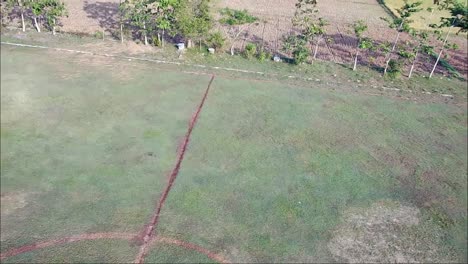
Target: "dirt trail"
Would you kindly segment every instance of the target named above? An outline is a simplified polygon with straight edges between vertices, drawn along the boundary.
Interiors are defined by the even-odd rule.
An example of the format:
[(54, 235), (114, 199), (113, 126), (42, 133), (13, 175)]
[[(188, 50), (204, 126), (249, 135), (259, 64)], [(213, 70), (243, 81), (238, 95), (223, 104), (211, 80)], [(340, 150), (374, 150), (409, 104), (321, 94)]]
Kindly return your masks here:
[[(11, 249), (5, 252), (0, 254), (0, 260), (2, 261), (7, 258), (12, 257), (24, 253), (44, 248), (70, 243), (87, 240), (110, 239), (118, 239), (131, 241), (136, 235), (135, 233), (126, 233), (111, 232), (107, 233), (92, 233), (76, 235), (68, 237), (46, 241), (40, 242), (33, 244)], [(228, 261), (222, 256), (212, 252), (200, 246), (187, 242), (167, 237), (158, 237), (151, 240), (150, 247), (157, 243), (160, 243), (176, 245), (190, 250), (196, 251), (207, 256), (209, 258), (220, 263), (228, 263)]]
[(53, 246), (86, 240), (109, 239), (118, 239), (129, 240), (134, 238), (135, 234), (131, 233), (92, 233), (90, 234), (83, 234), (57, 239), (41, 242), (12, 249), (0, 254), (0, 260), (20, 254), (35, 250)]
[(185, 136), (181, 147), (179, 151), (176, 163), (169, 177), (169, 181), (160, 198), (153, 215), (149, 224), (145, 226), (143, 237), (143, 242), (140, 248), (139, 252), (136, 257), (134, 263), (143, 263), (146, 254), (152, 237), (157, 226), (162, 208), (166, 200), (176, 178), (180, 169), (190, 138), (192, 132), (204, 104), (208, 95), (212, 82), (214, 81), (215, 75), (212, 75), (211, 79), (209, 83), (202, 99), (195, 113), (192, 115), (187, 132)]

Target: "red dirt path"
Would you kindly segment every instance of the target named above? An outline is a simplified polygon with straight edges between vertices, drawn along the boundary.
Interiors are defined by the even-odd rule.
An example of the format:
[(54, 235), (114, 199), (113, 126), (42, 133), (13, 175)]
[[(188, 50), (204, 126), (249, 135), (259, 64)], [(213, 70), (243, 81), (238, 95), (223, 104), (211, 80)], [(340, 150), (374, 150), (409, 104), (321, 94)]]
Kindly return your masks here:
[(144, 231), (143, 242), (140, 248), (139, 252), (136, 257), (134, 263), (143, 263), (146, 254), (149, 246), (152, 235), (153, 235), (159, 220), (161, 210), (166, 200), (176, 178), (179, 172), (181, 165), (183, 159), (190, 139), (191, 134), (196, 123), (198, 119), (199, 115), (208, 95), (212, 82), (214, 81), (215, 75), (213, 75), (209, 83), (202, 99), (195, 113), (192, 115), (187, 132), (184, 138), (183, 143), (179, 151), (176, 163), (170, 175), (168, 184), (167, 184), (165, 189), (160, 198), (150, 222), (146, 227)]
[(94, 233), (90, 234), (84, 234), (76, 235), (59, 239), (56, 239), (23, 246), (18, 248), (14, 248), (5, 252), (0, 254), (0, 260), (20, 254), (31, 251), (48, 247), (69, 243), (85, 240), (108, 239), (118, 239), (129, 240), (133, 238), (136, 234), (128, 233)]
[[(33, 244), (11, 249), (5, 252), (0, 254), (0, 260), (15, 256), (20, 254), (48, 247), (81, 241), (86, 240), (109, 239), (119, 239), (131, 241), (135, 237), (136, 233), (114, 233), (99, 233), (81, 234), (63, 238), (40, 242)], [(171, 238), (165, 237), (159, 237), (152, 239), (149, 246), (153, 246), (156, 243), (162, 243), (175, 245), (191, 250), (196, 251), (207, 256), (209, 258), (220, 263), (228, 263), (228, 261), (222, 256), (212, 252), (200, 246), (187, 242)]]

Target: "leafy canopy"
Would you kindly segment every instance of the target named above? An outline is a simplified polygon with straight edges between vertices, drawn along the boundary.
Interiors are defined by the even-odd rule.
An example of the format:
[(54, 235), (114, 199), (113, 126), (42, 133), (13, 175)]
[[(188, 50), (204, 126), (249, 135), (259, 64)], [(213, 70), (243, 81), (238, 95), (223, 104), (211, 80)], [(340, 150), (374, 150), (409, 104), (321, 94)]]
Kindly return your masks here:
[(210, 13), (210, 8), (209, 4), (210, 0), (203, 0), (191, 1), (185, 0), (178, 9), (174, 15), (175, 19), (175, 27), (178, 33), (184, 36), (189, 38), (196, 37), (200, 37), (207, 34), (213, 25), (213, 20)]
[(387, 22), (391, 28), (395, 28), (399, 31), (410, 32), (412, 29), (409, 24), (413, 22), (410, 18), (413, 14), (418, 12), (422, 10), (423, 9), (419, 7), (423, 4), (420, 1), (412, 3), (408, 2), (408, 0), (404, 0), (404, 4), (401, 8), (397, 9), (398, 17), (394, 18), (395, 19), (381, 18), (381, 19)]
[(255, 22), (259, 19), (258, 18), (254, 16), (249, 14), (247, 10), (238, 10), (227, 8), (223, 8), (220, 12), (223, 17), (220, 21), (221, 23), (232, 26), (239, 25), (250, 24)]
[(366, 23), (362, 20), (357, 20), (353, 25), (353, 27), (355, 34), (358, 38), (362, 38), (363, 33), (368, 29), (368, 27)]
[(437, 2), (439, 9), (445, 9), (449, 11), (452, 17), (442, 17), (440, 25), (431, 25), (431, 27), (437, 28), (454, 26), (460, 28), (457, 34), (461, 32), (468, 32), (468, 6), (456, 0), (442, 0)]
[(43, 16), (46, 20), (49, 25), (53, 25), (55, 20), (59, 17), (62, 16), (67, 15), (66, 9), (64, 3), (59, 1), (60, 0), (37, 0), (35, 1), (31, 1), (27, 2), (29, 5), (34, 16), (39, 17), (39, 16)]

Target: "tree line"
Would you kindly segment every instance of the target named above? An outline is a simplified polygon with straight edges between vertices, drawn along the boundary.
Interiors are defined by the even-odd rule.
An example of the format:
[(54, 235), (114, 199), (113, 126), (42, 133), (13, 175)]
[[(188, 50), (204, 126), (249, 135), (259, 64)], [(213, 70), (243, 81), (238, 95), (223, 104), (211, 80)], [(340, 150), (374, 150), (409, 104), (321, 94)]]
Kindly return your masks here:
[(34, 26), (38, 32), (42, 32), (41, 31), (42, 26), (44, 26), (52, 31), (55, 36), (57, 24), (59, 18), (67, 15), (67, 12), (64, 3), (59, 0), (1, 0), (2, 18), (4, 18), (5, 14), (9, 14), (13, 10), (18, 11), (21, 19), (22, 31), (26, 31), (26, 27), (25, 16), (30, 15), (33, 22)]
[[(426, 29), (418, 30), (411, 27), (412, 17), (423, 9), (420, 1), (413, 2), (405, 1), (403, 6), (397, 10), (397, 15), (392, 18), (380, 18), (386, 21), (389, 27), (395, 31), (395, 39), (379, 44), (366, 34), (369, 26), (362, 20), (355, 21), (352, 26), (357, 42), (353, 60), (353, 70), (356, 71), (360, 55), (367, 51), (377, 51), (384, 54), (385, 62), (383, 69), (383, 75), (398, 76), (401, 72), (402, 64), (409, 61), (411, 66), (408, 77), (411, 78), (416, 64), (423, 53), (437, 58), (429, 75), (431, 78), (444, 52), (448, 49), (457, 49), (456, 44), (449, 42), (449, 37), (455, 27), (460, 29), (455, 33), (468, 32), (468, 7), (456, 0), (440, 0), (434, 2), (434, 6), (428, 9), (432, 16), (436, 8), (440, 10), (446, 10), (450, 11), (450, 17), (442, 17), (439, 24), (427, 24)], [(299, 30), (284, 37), (283, 50), (291, 54), (296, 64), (306, 63), (312, 55), (312, 62), (316, 60), (317, 49), (320, 42), (331, 41), (325, 37), (327, 21), (321, 17), (317, 8), (317, 0), (298, 0), (294, 17), (292, 22)], [(404, 31), (412, 37), (412, 41), (401, 43), (401, 35)], [(430, 42), (430, 35), (434, 35), (435, 39), (439, 42), (440, 51), (437, 55), (433, 53), (438, 43)], [(445, 35), (441, 29), (449, 27)]]
[[(235, 44), (251, 24), (259, 23), (259, 19), (245, 10), (237, 10), (226, 8), (220, 10), (220, 19), (215, 20), (212, 13), (210, 0), (121, 0), (119, 6), (120, 39), (123, 43), (127, 25), (131, 25), (129, 29), (136, 33), (145, 45), (165, 46), (166, 38), (178, 36), (184, 40), (188, 49), (197, 46), (201, 49), (203, 45), (216, 50), (220, 50), (225, 46), (226, 42), (230, 44), (229, 50), (231, 55), (235, 54)], [(435, 0), (433, 7), (428, 9), (432, 16), (436, 8), (450, 11), (450, 16), (441, 18), (440, 24), (427, 24), (427, 29), (417, 30), (411, 27), (412, 17), (422, 10), (420, 1), (412, 2), (405, 1), (403, 6), (397, 10), (398, 14), (391, 19), (383, 18), (395, 33), (394, 40), (379, 44), (367, 35), (368, 25), (362, 20), (355, 21), (352, 27), (357, 43), (353, 57), (353, 70), (357, 70), (358, 63), (363, 54), (369, 51), (377, 51), (384, 54), (385, 62), (383, 69), (383, 74), (393, 76), (400, 74), (403, 63), (409, 62), (411, 66), (408, 77), (411, 78), (416, 64), (424, 54), (437, 57), (436, 61), (429, 76), (431, 78), (446, 49), (453, 49), (457, 46), (449, 41), (449, 37), (454, 28), (459, 28), (458, 33), (468, 31), (468, 7), (457, 0)], [(290, 55), (294, 64), (299, 64), (316, 61), (319, 44), (332, 41), (327, 36), (326, 27), (329, 23), (325, 18), (321, 17), (317, 5), (317, 0), (297, 0), (295, 13), (292, 19), (292, 23), (296, 30), (283, 36), (282, 51)], [(55, 33), (59, 18), (67, 15), (67, 11), (63, 2), (59, 0), (2, 0), (1, 5), (3, 14), (16, 10), (21, 16), (22, 31), (26, 30), (25, 17), (29, 16), (38, 32), (44, 27)], [(248, 43), (243, 51), (243, 55), (248, 58), (258, 57), (262, 61), (272, 57), (264, 49), (263, 44), (258, 47), (253, 43)], [(412, 41), (402, 42), (400, 37), (402, 33), (407, 33), (412, 37)], [(433, 54), (437, 44), (430, 40), (434, 38), (439, 42), (438, 46), (441, 51), (437, 54)], [(214, 30), (216, 24), (224, 25), (226, 32)], [(442, 28), (448, 28), (447, 32), (443, 34)]]

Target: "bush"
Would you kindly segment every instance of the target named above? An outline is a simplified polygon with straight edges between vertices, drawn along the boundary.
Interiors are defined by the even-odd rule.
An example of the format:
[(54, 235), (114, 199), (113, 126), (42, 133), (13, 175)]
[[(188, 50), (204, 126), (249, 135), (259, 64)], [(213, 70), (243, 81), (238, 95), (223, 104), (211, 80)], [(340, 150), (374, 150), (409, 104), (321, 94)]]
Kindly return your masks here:
[(97, 31), (94, 33), (94, 37), (98, 39), (103, 39), (104, 37), (104, 33), (101, 31)]
[(303, 45), (300, 45), (296, 47), (293, 52), (294, 63), (298, 65), (306, 62), (309, 56), (310, 52), (307, 48), (307, 47)]
[(152, 44), (157, 47), (160, 47), (161, 46), (161, 42), (159, 38), (157, 37), (159, 36), (152, 36)]
[(244, 54), (245, 58), (250, 59), (254, 58), (257, 52), (257, 48), (255, 44), (252, 43), (248, 43), (245, 48), (244, 50)]
[(259, 51), (259, 52), (257, 56), (258, 60), (262, 62), (265, 61), (270, 60), (272, 56), (271, 55), (270, 53), (266, 52), (263, 50)]
[(400, 77), (402, 68), (402, 63), (396, 60), (392, 59), (389, 62), (389, 66), (387, 72), (389, 77), (394, 78)]
[(222, 33), (218, 31), (218, 32), (211, 33), (205, 40), (205, 44), (210, 48), (214, 48), (216, 50), (222, 49), (222, 48), (225, 44), (225, 38), (224, 38)]

